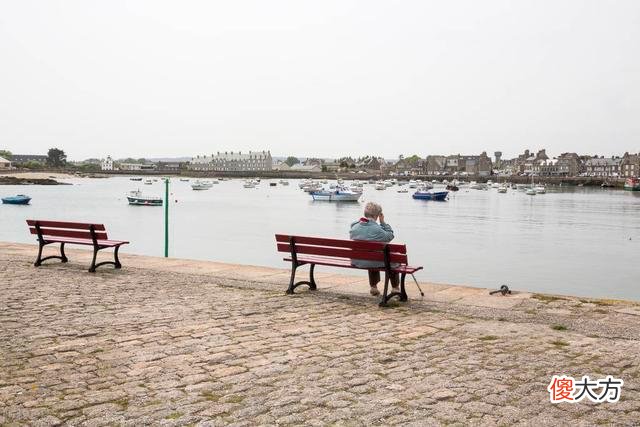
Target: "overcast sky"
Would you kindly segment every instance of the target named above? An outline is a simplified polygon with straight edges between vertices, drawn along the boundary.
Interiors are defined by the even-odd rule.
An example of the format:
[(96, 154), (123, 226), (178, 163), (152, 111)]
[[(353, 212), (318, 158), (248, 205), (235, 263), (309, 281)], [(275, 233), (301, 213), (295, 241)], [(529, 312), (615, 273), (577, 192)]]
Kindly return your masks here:
[(640, 150), (640, 0), (396, 1), (300, 0), (216, 1), (54, 1), (0, 0), (0, 146), (16, 153), (44, 153), (51, 147), (63, 148), (71, 159), (106, 156), (125, 157), (193, 156), (217, 151), (270, 149), (273, 155), (309, 155), (324, 156), (376, 154), (391, 158), (401, 154), (491, 153), (501, 149), (508, 158), (527, 148), (534, 150), (545, 147), (552, 156), (567, 151), (608, 155)]

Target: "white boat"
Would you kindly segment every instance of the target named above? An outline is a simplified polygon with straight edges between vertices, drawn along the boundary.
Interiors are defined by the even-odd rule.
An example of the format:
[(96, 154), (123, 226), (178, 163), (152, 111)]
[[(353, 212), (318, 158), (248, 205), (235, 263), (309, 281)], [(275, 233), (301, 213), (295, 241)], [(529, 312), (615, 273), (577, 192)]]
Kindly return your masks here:
[(528, 195), (535, 195), (537, 194), (535, 189), (530, 187), (531, 188), (527, 188), (525, 192)]
[(152, 185), (153, 183), (154, 182), (150, 179), (145, 179), (144, 184), (147, 185)]
[(386, 187), (390, 187), (394, 185), (394, 182), (390, 180), (386, 180), (385, 179), (384, 184)]
[(409, 188), (417, 188), (417, 182), (414, 180), (410, 180), (409, 183)]
[(425, 191), (430, 190), (434, 188), (433, 184), (431, 182), (425, 181), (427, 182), (422, 183), (418, 188)]
[(279, 183), (284, 186), (288, 186), (289, 185), (289, 181), (284, 180), (280, 180)]
[(343, 187), (338, 187), (334, 190), (324, 190), (314, 191), (310, 193), (314, 201), (338, 201), (353, 202), (357, 202), (361, 196), (361, 193), (356, 193), (347, 189)]
[(537, 194), (545, 194), (546, 192), (546, 187), (543, 185), (538, 185), (534, 187), (534, 191), (535, 190)]
[(206, 181), (196, 180), (191, 185), (192, 189), (195, 190), (207, 190), (211, 188), (212, 186), (211, 182)]
[(483, 190), (487, 188), (485, 184), (476, 182), (477, 181), (471, 181), (469, 185), (469, 187), (470, 189)]
[(500, 193), (507, 193), (508, 189), (508, 187), (507, 186), (503, 184), (497, 188), (497, 192)]
[(374, 188), (377, 190), (385, 190), (387, 187), (384, 182), (379, 182), (377, 183), (376, 183)]
[(218, 179), (214, 179), (210, 182), (213, 184), (219, 184), (219, 180)]
[(353, 193), (362, 194), (363, 192), (363, 188), (354, 184), (349, 187), (349, 190), (353, 192)]
[(408, 193), (408, 189), (406, 188), (401, 188), (397, 190), (397, 193)]
[(248, 188), (253, 189), (251, 188), (256, 188), (257, 184), (258, 184), (256, 181), (252, 180), (248, 180), (244, 182), (243, 186), (244, 188)]
[(128, 193), (127, 198), (129, 205), (148, 206), (162, 206), (163, 202), (162, 198), (153, 196), (144, 196), (140, 190), (136, 190)]

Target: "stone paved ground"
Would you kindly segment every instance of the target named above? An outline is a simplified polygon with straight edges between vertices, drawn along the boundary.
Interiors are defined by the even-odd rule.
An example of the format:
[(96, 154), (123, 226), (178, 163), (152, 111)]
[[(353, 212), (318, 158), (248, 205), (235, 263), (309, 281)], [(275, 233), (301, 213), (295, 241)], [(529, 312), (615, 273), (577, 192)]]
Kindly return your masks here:
[[(548, 425), (569, 422), (576, 425), (611, 424), (634, 425), (640, 421), (640, 345), (638, 337), (640, 310), (636, 304), (534, 295), (517, 304), (494, 308), (428, 300), (381, 310), (371, 297), (340, 291), (340, 286), (285, 297), (286, 272), (268, 275), (263, 270), (237, 266), (220, 269), (221, 265), (125, 256), (125, 268), (118, 272), (107, 268), (95, 274), (86, 273), (86, 253), (66, 265), (54, 264), (38, 269), (32, 268), (33, 247), (0, 244), (0, 424), (171, 425), (255, 425), (260, 424), (303, 425), (445, 425)], [(600, 378), (608, 374), (625, 379), (621, 402), (614, 404), (550, 404), (546, 388), (553, 373)], [(339, 275), (325, 278), (327, 284), (339, 282)]]

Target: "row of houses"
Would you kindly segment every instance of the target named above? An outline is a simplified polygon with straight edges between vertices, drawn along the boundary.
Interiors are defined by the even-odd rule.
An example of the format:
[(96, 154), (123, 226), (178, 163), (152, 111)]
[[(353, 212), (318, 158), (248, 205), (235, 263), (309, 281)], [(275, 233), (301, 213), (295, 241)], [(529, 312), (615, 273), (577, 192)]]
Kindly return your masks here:
[(484, 152), (478, 155), (429, 155), (424, 159), (414, 155), (406, 158), (402, 156), (396, 161), (388, 161), (381, 157), (367, 156), (356, 159), (349, 157), (334, 159), (308, 158), (302, 162), (290, 165), (280, 160), (274, 160), (269, 151), (225, 152), (193, 157), (190, 162), (117, 163), (109, 156), (101, 162), (102, 169), (107, 171), (116, 169), (129, 171), (156, 170), (171, 172), (186, 169), (195, 171), (234, 172), (290, 171), (301, 172), (342, 172), (346, 171), (402, 175), (453, 175), (486, 176), (495, 174), (506, 175), (527, 175), (566, 177), (584, 176), (599, 177), (628, 177), (640, 175), (640, 154), (632, 154), (626, 153), (622, 156), (605, 157), (601, 156), (588, 156), (567, 152), (552, 158), (547, 155), (545, 148), (534, 152), (527, 150), (513, 159), (503, 159), (501, 152), (494, 152), (494, 160)]
[(563, 153), (556, 157), (551, 158), (546, 154), (546, 150), (543, 149), (534, 154), (528, 150), (514, 159), (508, 160), (501, 160), (497, 172), (504, 175), (528, 175), (566, 177), (584, 176), (606, 178), (639, 176), (640, 172), (640, 154), (632, 154), (626, 153), (622, 156), (605, 157), (601, 156), (587, 156), (569, 152)]

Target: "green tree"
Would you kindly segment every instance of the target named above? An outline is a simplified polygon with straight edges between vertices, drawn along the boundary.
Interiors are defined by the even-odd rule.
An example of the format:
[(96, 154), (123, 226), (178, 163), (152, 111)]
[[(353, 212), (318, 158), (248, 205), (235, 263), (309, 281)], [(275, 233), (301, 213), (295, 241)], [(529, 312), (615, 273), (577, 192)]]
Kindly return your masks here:
[(299, 164), (300, 162), (298, 158), (293, 156), (289, 156), (284, 162), (286, 164), (291, 167), (292, 166), (295, 164)]
[(46, 162), (48, 166), (53, 167), (63, 167), (66, 165), (66, 161), (67, 157), (63, 150), (61, 150), (56, 148), (52, 148), (48, 150), (47, 157), (48, 155), (47, 162)]
[(0, 150), (0, 157), (2, 157), (8, 160), (11, 160), (12, 158), (12, 154), (10, 151), (6, 150)]
[(41, 169), (43, 166), (43, 164), (39, 162), (31, 160), (25, 163), (20, 164), (20, 166), (25, 168), (34, 170)]

